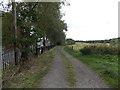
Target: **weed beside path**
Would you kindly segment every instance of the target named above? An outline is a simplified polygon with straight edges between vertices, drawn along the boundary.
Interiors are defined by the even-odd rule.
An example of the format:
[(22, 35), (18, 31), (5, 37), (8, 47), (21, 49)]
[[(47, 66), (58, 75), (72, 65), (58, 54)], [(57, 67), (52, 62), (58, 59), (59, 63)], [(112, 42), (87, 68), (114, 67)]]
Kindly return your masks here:
[[(40, 88), (40, 85), (43, 78), (46, 74), (51, 66), (52, 63), (54, 59), (54, 57), (57, 47), (52, 49), (51, 50), (46, 52), (42, 55), (41, 55), (37, 58), (35, 58), (30, 61), (31, 63), (31, 64), (27, 66), (31, 67), (27, 70), (23, 71), (22, 72), (15, 75), (12, 79), (13, 80), (6, 81), (3, 86), (3, 88)], [(4, 71), (6, 73), (2, 74), (5, 75), (2, 77), (6, 78), (8, 75), (9, 74), (13, 73), (13, 68), (12, 70)], [(15, 69), (16, 68), (18, 67), (14, 67), (14, 71)], [(25, 63), (28, 64), (30, 63)]]

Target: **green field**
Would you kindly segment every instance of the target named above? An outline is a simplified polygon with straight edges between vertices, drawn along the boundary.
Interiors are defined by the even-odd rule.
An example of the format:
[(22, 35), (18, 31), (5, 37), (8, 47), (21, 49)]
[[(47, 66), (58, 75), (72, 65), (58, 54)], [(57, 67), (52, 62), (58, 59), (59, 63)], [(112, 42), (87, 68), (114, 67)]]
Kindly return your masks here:
[(84, 43), (76, 42), (74, 45), (68, 45), (68, 47), (72, 47), (73, 46), (73, 49), (77, 51), (78, 51), (84, 47), (86, 46), (90, 46), (94, 45), (98, 46), (105, 45), (109, 46), (111, 44), (107, 43)]
[(111, 45), (107, 43), (107, 44), (98, 43), (94, 44), (86, 43), (77, 43), (73, 45), (69, 45), (64, 48), (66, 51), (75, 57), (79, 60), (83, 62), (84, 63), (85, 63), (97, 73), (98, 73), (98, 74), (106, 83), (107, 84), (111, 87), (118, 87), (118, 55), (116, 54), (117, 55), (113, 54), (115, 55), (105, 54), (97, 54), (83, 55), (80, 51), (80, 49), (84, 48), (86, 46), (93, 46), (91, 45), (102, 46), (107, 45), (112, 47), (116, 47), (116, 45), (112, 46), (114, 45), (111, 46)]

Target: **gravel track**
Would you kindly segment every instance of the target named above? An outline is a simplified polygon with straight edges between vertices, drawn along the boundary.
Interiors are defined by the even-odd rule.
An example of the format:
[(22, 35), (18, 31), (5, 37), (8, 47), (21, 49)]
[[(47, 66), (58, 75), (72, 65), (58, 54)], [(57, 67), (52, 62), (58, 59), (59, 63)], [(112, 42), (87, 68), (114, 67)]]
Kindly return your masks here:
[(73, 64), (73, 66), (76, 71), (76, 80), (77, 80), (76, 84), (77, 84), (76, 88), (108, 88), (108, 86), (103, 82), (104, 81), (100, 79), (98, 75), (94, 72), (86, 65), (79, 61), (69, 54), (62, 49), (58, 49), (56, 55), (55, 54), (55, 59), (52, 66), (50, 70), (43, 79), (41, 87), (44, 88), (71, 88), (67, 85), (69, 85), (66, 78), (65, 65), (65, 63), (63, 59), (60, 54), (60, 52), (63, 52), (66, 56)]
[(56, 55), (55, 54), (55, 59), (52, 66), (50, 70), (47, 74), (43, 79), (43, 81), (41, 87), (44, 88), (68, 88), (68, 86), (69, 88), (68, 83), (65, 76), (66, 76), (65, 73), (65, 65), (64, 61), (61, 56), (60, 54), (61, 50), (62, 49), (58, 49)]

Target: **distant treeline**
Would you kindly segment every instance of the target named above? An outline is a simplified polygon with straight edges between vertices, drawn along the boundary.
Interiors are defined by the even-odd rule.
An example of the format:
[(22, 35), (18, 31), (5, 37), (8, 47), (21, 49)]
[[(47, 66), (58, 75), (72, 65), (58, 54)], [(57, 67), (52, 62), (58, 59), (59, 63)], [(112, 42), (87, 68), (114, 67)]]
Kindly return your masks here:
[(78, 40), (74, 41), (77, 42), (90, 43), (116, 43), (120, 42), (120, 36), (119, 38), (115, 38), (106, 40), (92, 40), (86, 41)]

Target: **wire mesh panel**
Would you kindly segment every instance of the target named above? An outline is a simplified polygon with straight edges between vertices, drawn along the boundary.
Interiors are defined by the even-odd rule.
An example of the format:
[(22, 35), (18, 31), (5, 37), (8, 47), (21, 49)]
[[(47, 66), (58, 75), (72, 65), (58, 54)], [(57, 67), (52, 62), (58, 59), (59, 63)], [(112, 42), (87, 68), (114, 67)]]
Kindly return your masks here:
[(9, 69), (11, 63), (12, 64), (14, 65), (15, 64), (14, 57), (14, 51), (9, 51), (7, 52), (3, 52), (2, 55), (3, 68), (4, 69)]

